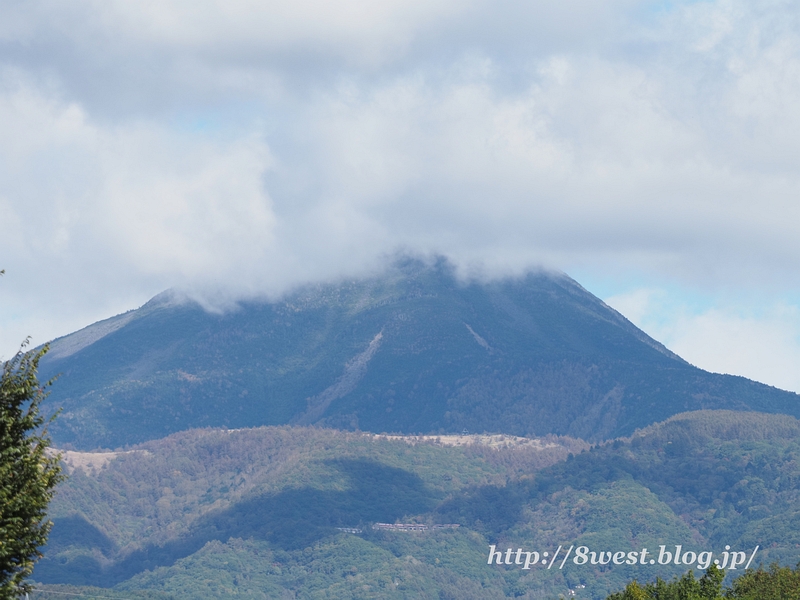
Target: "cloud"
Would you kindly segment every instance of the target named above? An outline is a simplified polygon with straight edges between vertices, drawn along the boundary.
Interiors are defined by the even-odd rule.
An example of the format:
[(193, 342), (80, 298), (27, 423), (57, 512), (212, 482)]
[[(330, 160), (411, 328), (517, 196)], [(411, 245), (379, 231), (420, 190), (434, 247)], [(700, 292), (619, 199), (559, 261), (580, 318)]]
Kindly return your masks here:
[(764, 301), (758, 309), (724, 298), (699, 300), (679, 291), (654, 288), (640, 288), (605, 299), (607, 303), (689, 362), (701, 368), (714, 372), (739, 375), (800, 393), (800, 378), (796, 366), (800, 360), (800, 307), (783, 301)]
[(209, 140), (192, 134), (178, 135), (142, 122), (104, 128), (92, 122), (78, 105), (54, 103), (24, 85), (0, 96), (0, 132), (9, 143), (3, 144), (2, 190), (4, 213), (12, 218), (3, 222), (3, 239), (25, 248), (25, 254), (33, 258), (61, 258), (65, 265), (75, 265), (98, 248), (113, 254), (105, 258), (111, 271), (123, 266), (148, 274), (186, 275), (191, 278), (202, 272), (213, 272), (253, 255), (257, 258), (274, 236), (275, 219), (261, 179), (271, 162), (268, 146), (256, 136), (211, 144)]
[(796, 366), (800, 360), (800, 312), (796, 306), (777, 306), (772, 307), (765, 316), (745, 316), (723, 309), (715, 309), (696, 316), (681, 319), (663, 334), (672, 348), (680, 355), (710, 371), (740, 375), (800, 393), (800, 377), (797, 373)]
[(465, 270), (478, 266), (495, 275), (515, 274), (535, 265), (597, 273), (635, 272), (701, 290), (765, 288), (777, 294), (795, 293), (800, 267), (800, 168), (800, 9), (793, 4), (736, 0), (667, 3), (627, 0), (545, 2), (489, 1), (281, 2), (164, 0), (159, 2), (33, 0), (6, 2), (0, 9), (0, 255), (8, 274), (2, 283), (0, 335), (15, 344), (24, 331), (47, 337), (143, 301), (165, 287), (180, 286), (215, 304), (237, 296), (277, 293), (299, 282), (364, 272), (397, 248), (447, 255)]
[[(421, 74), (400, 77), (367, 90), (347, 85), (317, 100), (303, 120), (315, 133), (300, 168), (313, 174), (315, 187), (322, 191), (310, 205), (342, 201), (387, 229), (400, 242), (473, 258), (517, 255), (518, 267), (536, 260), (562, 267), (577, 263), (623, 262), (657, 268), (676, 276), (715, 284), (740, 277), (756, 281), (796, 271), (800, 255), (796, 233), (798, 179), (794, 171), (739, 169), (727, 155), (727, 140), (715, 139), (712, 122), (705, 131), (674, 112), (660, 86), (640, 67), (592, 58), (560, 56), (539, 62), (527, 88), (502, 94), (492, 85), (495, 65), (487, 59), (465, 60), (450, 71), (446, 81)], [(764, 262), (773, 268), (766, 274)]]
[[(641, 3), (630, 0), (608, 0), (604, 2), (569, 0), (555, 4), (545, 1), (489, 0), (387, 0), (377, 3), (366, 0), (342, 0), (336, 3), (313, 0), (198, 0), (194, 2), (175, 0), (133, 2), (129, 0), (77, 0), (68, 4), (50, 0), (6, 2), (3, 12), (5, 26), (0, 27), (0, 40), (42, 47), (63, 44), (79, 52), (103, 46), (116, 58), (126, 53), (142, 55), (154, 48), (165, 56), (190, 52), (222, 64), (270, 64), (293, 56), (307, 63), (319, 59), (331, 65), (331, 59), (369, 68), (390, 65), (406, 58), (418, 60), (421, 52), (430, 52), (433, 45), (438, 49), (489, 46), (501, 51), (516, 47), (541, 48), (601, 39), (614, 28), (625, 11)], [(53, 61), (53, 56), (39, 59)]]
[[(254, 270), (264, 271), (264, 258), (275, 241), (276, 218), (261, 179), (272, 163), (268, 146), (256, 135), (212, 144), (207, 138), (189, 133), (179, 134), (145, 123), (128, 123), (111, 127), (98, 125), (77, 105), (56, 102), (21, 82), (0, 93), (0, 251), (7, 274), (4, 282), (4, 312), (58, 315), (95, 313), (117, 307), (120, 299), (169, 287), (213, 279), (221, 273), (232, 280), (249, 278)], [(6, 333), (15, 346), (23, 337), (17, 327)], [(41, 330), (30, 316), (22, 321), (35, 334)]]

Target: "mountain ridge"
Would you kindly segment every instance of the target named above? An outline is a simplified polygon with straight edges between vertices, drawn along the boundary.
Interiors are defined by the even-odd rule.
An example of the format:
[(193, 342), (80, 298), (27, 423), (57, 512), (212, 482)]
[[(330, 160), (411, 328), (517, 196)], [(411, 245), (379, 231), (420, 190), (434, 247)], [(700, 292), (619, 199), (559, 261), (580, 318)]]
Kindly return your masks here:
[(405, 258), (374, 277), (301, 288), (279, 300), (240, 302), (236, 310), (212, 314), (170, 292), (159, 294), (141, 308), (97, 323), (54, 342), (41, 367), (45, 377), (63, 373), (48, 402), (65, 409), (51, 430), (57, 443), (81, 449), (124, 446), (185, 429), (207, 426), (246, 427), (295, 423), (380, 432), (417, 433), (451, 433), (463, 430), (531, 436), (554, 433), (598, 441), (631, 433), (635, 429), (690, 409), (724, 408), (800, 415), (797, 395), (741, 378), (708, 373), (690, 365), (564, 274), (536, 271), (519, 278), (483, 282), (458, 280), (451, 265), (442, 259), (431, 264)]

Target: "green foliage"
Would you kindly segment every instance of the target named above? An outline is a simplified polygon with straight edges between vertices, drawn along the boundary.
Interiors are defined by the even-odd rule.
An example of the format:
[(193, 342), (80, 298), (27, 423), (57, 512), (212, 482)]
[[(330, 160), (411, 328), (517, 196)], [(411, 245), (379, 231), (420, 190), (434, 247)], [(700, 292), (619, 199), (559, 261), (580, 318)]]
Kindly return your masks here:
[(39, 409), (45, 394), (37, 378), (38, 363), (47, 350), (46, 347), (38, 351), (20, 352), (3, 365), (0, 381), (0, 597), (7, 598), (18, 596), (29, 590), (31, 586), (24, 581), (31, 573), (36, 559), (41, 556), (38, 549), (45, 544), (51, 524), (45, 515), (56, 485), (62, 478), (58, 457), (48, 453), (49, 439), (45, 426), (45, 420)]
[(783, 567), (774, 562), (767, 571), (761, 567), (749, 570), (742, 576), (735, 580), (726, 594), (726, 598), (738, 600), (800, 600), (800, 566), (794, 569)]
[(635, 580), (628, 584), (623, 592), (619, 592), (608, 596), (607, 600), (724, 600), (800, 600), (800, 566), (794, 569), (773, 563), (767, 571), (762, 567), (747, 570), (744, 574), (733, 580), (731, 585), (722, 592), (723, 571), (712, 565), (700, 580), (695, 580), (691, 571), (680, 578), (667, 583), (660, 579), (643, 587)]
[[(35, 577), (46, 582), (111, 584), (146, 568), (170, 564), (196, 551), (209, 541), (253, 537), (270, 542), (275, 548), (294, 550), (339, 533), (335, 527), (364, 527), (375, 521), (390, 522), (430, 512), (442, 499), (465, 485), (495, 483), (506, 480), (501, 469), (480, 458), (472, 458), (465, 449), (385, 440), (368, 435), (313, 428), (272, 427), (238, 431), (204, 430), (180, 433), (118, 454), (106, 468), (95, 471), (76, 468), (53, 502), (51, 515), (55, 523), (45, 560), (37, 566)], [(117, 562), (112, 570), (101, 568), (110, 561)]]
[[(504, 597), (502, 573), (467, 573), (442, 563), (452, 552), (462, 568), (470, 563), (458, 551), (469, 551), (476, 542), (461, 532), (441, 532), (435, 536), (395, 537), (400, 547), (385, 548), (358, 536), (342, 535), (322, 541), (304, 549), (289, 552), (277, 551), (267, 544), (253, 540), (231, 539), (225, 543), (211, 542), (194, 554), (177, 562), (174, 566), (142, 573), (118, 586), (118, 590), (154, 589), (182, 597), (221, 600), (233, 597), (260, 600), (279, 598), (320, 598), (339, 600), (382, 598), (395, 599), (443, 598), (449, 600), (480, 600)], [(472, 571), (481, 571), (479, 565)]]
[(635, 580), (628, 584), (623, 592), (608, 595), (607, 600), (723, 600), (722, 593), (722, 583), (725, 573), (712, 564), (699, 580), (695, 579), (694, 573), (690, 571), (668, 583), (659, 578), (656, 582), (642, 586)]
[[(738, 551), (761, 546), (756, 559), (793, 564), (800, 558), (795, 542), (800, 503), (800, 423), (791, 417), (722, 411), (707, 411), (678, 416), (636, 434), (633, 438), (602, 445), (568, 458), (567, 447), (547, 449), (538, 463), (536, 446), (504, 448), (447, 447), (430, 442), (392, 440), (369, 434), (301, 427), (187, 431), (108, 455), (106, 467), (74, 467), (92, 454), (69, 454), (73, 472), (50, 506), (54, 524), (46, 554), (32, 575), (38, 582), (112, 586), (119, 590), (151, 589), (200, 599), (227, 598), (235, 588), (243, 598), (279, 597), (286, 589), (299, 598), (333, 597), (556, 598), (573, 588), (577, 597), (605, 598), (644, 573), (667, 580), (649, 585), (681, 589), (708, 594), (717, 589), (717, 580), (684, 575), (685, 565), (567, 564), (562, 571), (486, 564), (488, 546), (552, 551), (560, 544), (588, 545), (592, 551), (658, 551), (658, 544), (719, 552), (726, 543)], [(372, 531), (371, 521), (459, 523), (461, 528), (417, 533)], [(335, 527), (359, 527), (364, 531), (356, 535), (341, 532)], [(628, 595), (649, 589), (637, 583)]]

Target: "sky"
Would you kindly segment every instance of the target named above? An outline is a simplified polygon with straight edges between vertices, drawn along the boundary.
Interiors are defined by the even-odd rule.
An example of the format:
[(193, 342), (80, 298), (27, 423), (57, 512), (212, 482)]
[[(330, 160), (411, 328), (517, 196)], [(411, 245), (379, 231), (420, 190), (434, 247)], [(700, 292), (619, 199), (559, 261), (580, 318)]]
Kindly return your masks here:
[(179, 288), (217, 311), (242, 298), (273, 298), (300, 284), (372, 272), (397, 252), (447, 256), (464, 276), (507, 277), (540, 267), (564, 271), (689, 362), (715, 372), (738, 374), (800, 393), (800, 5), (790, 1), (484, 0), (6, 0), (0, 4), (0, 269), (0, 358), (9, 359), (28, 335), (35, 345), (140, 305), (165, 288)]

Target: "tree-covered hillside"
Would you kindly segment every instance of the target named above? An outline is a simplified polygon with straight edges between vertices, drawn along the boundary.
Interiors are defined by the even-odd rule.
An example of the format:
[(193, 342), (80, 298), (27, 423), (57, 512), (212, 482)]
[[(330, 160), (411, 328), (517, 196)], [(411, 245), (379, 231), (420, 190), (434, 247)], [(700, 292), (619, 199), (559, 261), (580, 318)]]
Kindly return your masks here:
[(688, 409), (724, 408), (800, 415), (797, 395), (740, 378), (707, 373), (684, 362), (563, 274), (537, 272), (522, 278), (488, 282), (460, 282), (445, 261), (430, 265), (405, 259), (375, 277), (300, 290), (279, 301), (248, 302), (221, 314), (205, 312), (198, 304), (178, 301), (173, 293), (162, 294), (140, 309), (94, 325), (56, 341), (42, 365), (43, 375), (62, 374), (49, 402), (64, 409), (52, 432), (57, 444), (77, 449), (112, 448), (165, 436), (176, 431), (207, 426), (236, 428), (278, 424), (317, 425), (353, 430), (413, 433), (487, 432), (531, 436), (553, 433), (598, 441), (621, 435)]
[[(679, 544), (685, 552), (737, 552), (760, 547), (753, 565), (775, 561), (793, 566), (800, 558), (795, 522), (800, 511), (800, 422), (790, 417), (729, 411), (701, 411), (677, 416), (623, 439), (590, 448), (578, 441), (558, 437), (527, 445), (508, 438), (509, 447), (446, 446), (435, 439), (397, 441), (367, 434), (308, 428), (273, 427), (241, 431), (199, 430), (181, 433), (93, 461), (96, 467), (76, 468), (53, 503), (51, 544), (33, 577), (50, 584), (98, 585), (132, 593), (141, 590), (194, 598), (461, 598), (552, 597), (604, 598), (635, 578), (644, 581), (684, 574), (685, 565), (613, 564), (609, 553), (671, 550)], [(514, 564), (516, 549), (553, 554), (559, 546), (576, 552), (563, 568)], [(374, 530), (374, 522), (428, 524), (427, 531)], [(486, 564), (490, 546), (511, 551), (509, 565)], [(605, 555), (604, 561), (574, 563), (580, 547)], [(71, 464), (90, 464), (86, 455), (76, 455)], [(459, 524), (459, 528), (435, 529), (433, 524)], [(361, 529), (353, 534), (336, 528)]]

